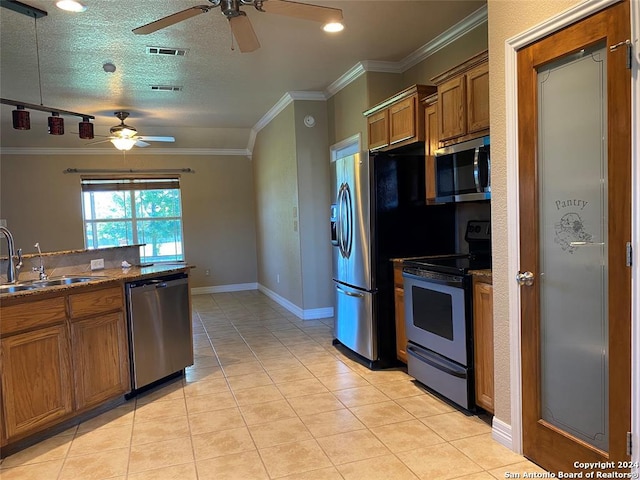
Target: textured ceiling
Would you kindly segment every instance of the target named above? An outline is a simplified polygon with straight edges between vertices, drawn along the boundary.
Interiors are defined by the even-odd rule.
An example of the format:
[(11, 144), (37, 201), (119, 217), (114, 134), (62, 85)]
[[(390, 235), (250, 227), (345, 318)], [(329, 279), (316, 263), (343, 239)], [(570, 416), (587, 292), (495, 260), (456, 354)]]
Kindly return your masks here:
[[(387, 0), (303, 1), (342, 9), (346, 30), (333, 36), (322, 32), (318, 23), (257, 11), (248, 5), (244, 7), (262, 46), (253, 53), (241, 53), (234, 45), (227, 21), (218, 8), (149, 35), (133, 35), (132, 29), (184, 9), (208, 2), (200, 0), (84, 0), (87, 10), (83, 13), (73, 14), (56, 9), (52, 0), (24, 0), (31, 6), (47, 11), (48, 15), (37, 20), (5, 8), (0, 9), (0, 91), (2, 97), (96, 116), (96, 134), (108, 134), (109, 127), (119, 123), (112, 113), (118, 109), (132, 112), (127, 123), (137, 128), (141, 135), (176, 135), (175, 148), (246, 148), (251, 128), (289, 91), (321, 92), (361, 61), (399, 62), (486, 3), (482, 0)], [(87, 142), (69, 134), (56, 138), (46, 134), (46, 112), (31, 112), (32, 130), (16, 131), (11, 128), (11, 106), (1, 105), (1, 146), (86, 146)], [(148, 46), (185, 48), (189, 52), (183, 57), (150, 56), (145, 52)], [(184, 88), (179, 92), (151, 91), (150, 85), (176, 85)], [(77, 131), (75, 117), (65, 117), (67, 132)], [(115, 73), (107, 73), (102, 69), (105, 62), (116, 64)]]

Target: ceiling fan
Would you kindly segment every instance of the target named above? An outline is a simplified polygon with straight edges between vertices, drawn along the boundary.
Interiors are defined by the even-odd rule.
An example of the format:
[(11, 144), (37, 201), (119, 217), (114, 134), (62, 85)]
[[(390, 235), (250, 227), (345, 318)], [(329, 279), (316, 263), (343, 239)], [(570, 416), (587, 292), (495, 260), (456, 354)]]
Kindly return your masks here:
[(212, 5), (197, 5), (165, 17), (140, 27), (133, 29), (133, 33), (145, 35), (167, 27), (200, 14), (206, 13), (213, 8), (220, 7), (223, 14), (229, 21), (231, 29), (241, 52), (245, 53), (254, 51), (261, 47), (249, 19), (244, 11), (240, 10), (240, 6), (250, 5), (260, 12), (271, 13), (329, 24), (330, 23), (342, 23), (342, 10), (334, 8), (302, 3), (286, 0), (208, 0)]
[(118, 111), (113, 114), (120, 120), (120, 124), (110, 128), (110, 136), (105, 140), (90, 143), (90, 145), (111, 141), (118, 150), (130, 150), (133, 146), (142, 147), (146, 147), (150, 145), (148, 142), (175, 142), (175, 138), (171, 136), (139, 136), (135, 128), (125, 124), (124, 120), (129, 116), (129, 112), (123, 111)]

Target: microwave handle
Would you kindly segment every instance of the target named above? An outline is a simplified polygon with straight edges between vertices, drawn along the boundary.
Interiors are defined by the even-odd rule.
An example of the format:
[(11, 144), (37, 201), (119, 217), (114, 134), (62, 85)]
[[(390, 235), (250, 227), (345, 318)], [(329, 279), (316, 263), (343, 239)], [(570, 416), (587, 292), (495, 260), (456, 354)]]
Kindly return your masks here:
[(487, 156), (487, 185), (481, 185), (480, 180), (480, 167), (479, 163), (480, 147), (475, 148), (474, 156), (473, 169), (474, 183), (476, 188), (476, 192), (480, 193), (484, 193), (486, 191), (490, 191), (490, 178), (491, 174), (490, 169), (490, 161)]
[(479, 160), (479, 147), (476, 147), (475, 149), (473, 167), (473, 173), (476, 192), (481, 193), (482, 193), (482, 188), (480, 184)]

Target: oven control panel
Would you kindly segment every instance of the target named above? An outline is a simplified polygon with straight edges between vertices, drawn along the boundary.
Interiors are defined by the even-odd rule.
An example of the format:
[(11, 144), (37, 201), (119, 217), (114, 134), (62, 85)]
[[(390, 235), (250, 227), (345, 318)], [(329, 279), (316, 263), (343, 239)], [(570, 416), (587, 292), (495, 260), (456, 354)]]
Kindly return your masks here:
[(487, 220), (468, 220), (465, 236), (466, 242), (483, 241), (491, 241), (491, 222)]

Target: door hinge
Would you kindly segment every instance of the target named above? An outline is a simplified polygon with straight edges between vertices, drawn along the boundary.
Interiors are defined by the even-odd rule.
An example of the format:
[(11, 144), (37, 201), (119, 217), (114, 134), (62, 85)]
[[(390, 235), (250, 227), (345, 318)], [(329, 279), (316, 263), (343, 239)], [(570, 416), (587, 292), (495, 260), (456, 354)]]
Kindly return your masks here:
[(620, 47), (624, 45), (626, 46), (626, 68), (630, 70), (632, 67), (632, 57), (633, 59), (632, 50), (632, 42), (628, 39), (618, 43), (609, 47), (611, 52), (616, 51)]
[(633, 253), (632, 250), (632, 246), (631, 242), (627, 242), (626, 245), (626, 266), (631, 267), (633, 262), (632, 257)]
[(629, 456), (632, 456), (632, 434), (631, 432), (627, 432), (626, 450), (626, 454)]

